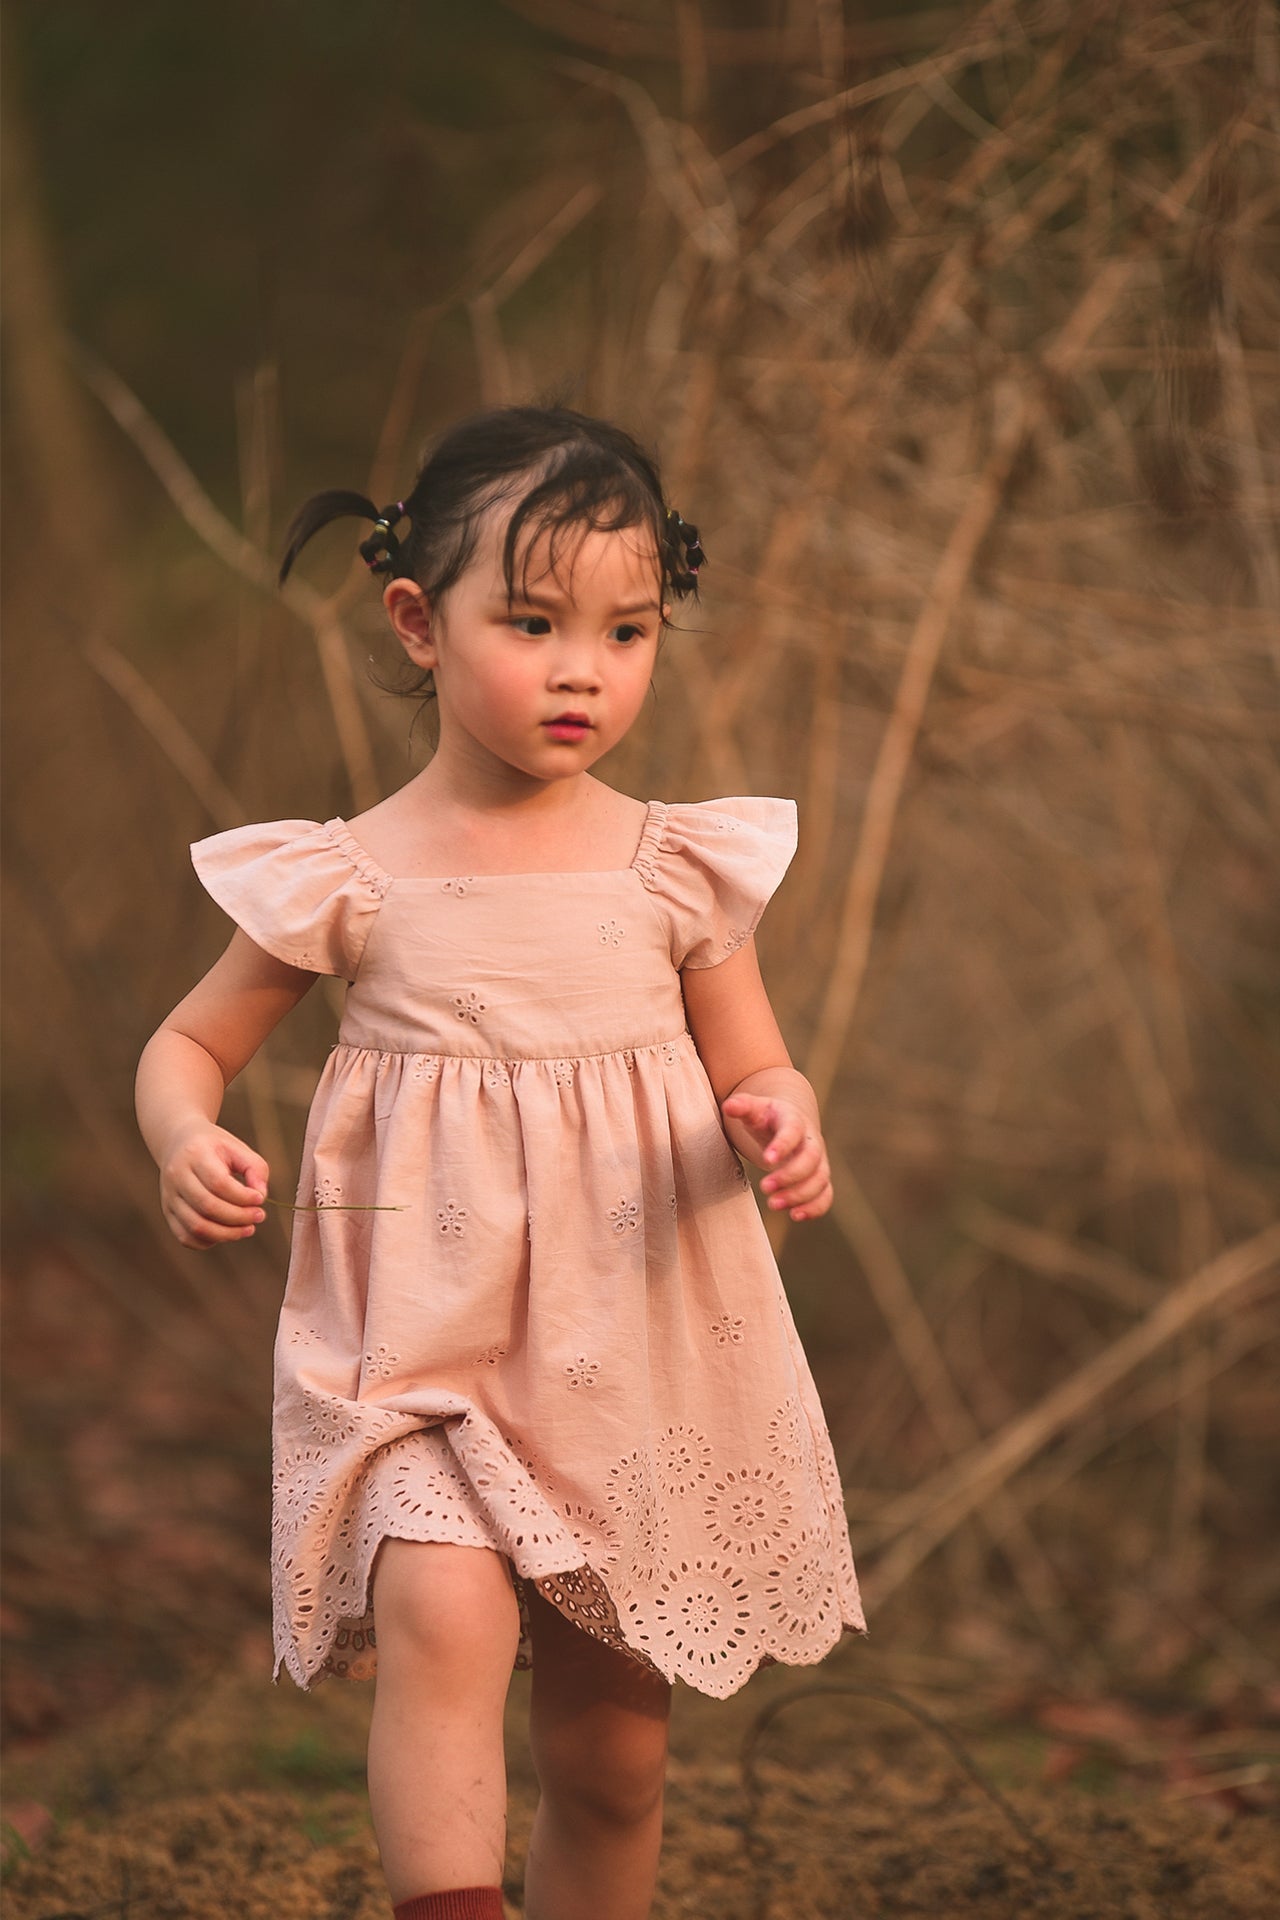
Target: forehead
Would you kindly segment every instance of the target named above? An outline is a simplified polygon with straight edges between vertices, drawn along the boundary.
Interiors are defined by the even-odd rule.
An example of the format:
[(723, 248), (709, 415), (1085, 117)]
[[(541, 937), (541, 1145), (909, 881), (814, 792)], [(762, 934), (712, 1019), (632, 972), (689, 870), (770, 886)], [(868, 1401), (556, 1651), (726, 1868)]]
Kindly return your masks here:
[[(639, 597), (651, 595), (661, 566), (650, 528), (640, 524), (608, 532), (577, 521), (551, 530), (533, 527), (523, 532), (514, 555), (513, 584), (517, 593), (524, 587), (550, 596), (559, 591), (573, 600), (598, 594)], [(476, 548), (475, 563), (487, 590), (505, 598), (507, 590), (503, 567), (504, 544), (516, 503), (500, 502), (485, 514)]]

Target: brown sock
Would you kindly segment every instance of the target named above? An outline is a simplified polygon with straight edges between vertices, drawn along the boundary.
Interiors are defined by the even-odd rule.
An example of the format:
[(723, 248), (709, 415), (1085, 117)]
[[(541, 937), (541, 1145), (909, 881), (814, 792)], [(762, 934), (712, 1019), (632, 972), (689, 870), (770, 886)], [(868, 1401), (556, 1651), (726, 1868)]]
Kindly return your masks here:
[(501, 1888), (496, 1886), (452, 1889), (417, 1896), (394, 1906), (394, 1920), (505, 1920)]

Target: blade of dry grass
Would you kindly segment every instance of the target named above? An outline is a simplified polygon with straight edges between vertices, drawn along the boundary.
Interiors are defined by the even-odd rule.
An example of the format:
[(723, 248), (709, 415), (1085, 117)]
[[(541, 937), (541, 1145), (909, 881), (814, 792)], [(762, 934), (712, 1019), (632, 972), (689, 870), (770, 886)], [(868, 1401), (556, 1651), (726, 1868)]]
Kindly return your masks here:
[(1276, 1225), (1223, 1252), (1193, 1276), (1172, 1289), (1148, 1315), (968, 1456), (935, 1476), (913, 1501), (920, 1516), (873, 1566), (866, 1584), (872, 1605), (882, 1602), (907, 1580), (924, 1559), (1040, 1451), (1104, 1398), (1117, 1384), (1203, 1318), (1223, 1309), (1235, 1294), (1263, 1275), (1273, 1280), (1280, 1257), (1280, 1225)]

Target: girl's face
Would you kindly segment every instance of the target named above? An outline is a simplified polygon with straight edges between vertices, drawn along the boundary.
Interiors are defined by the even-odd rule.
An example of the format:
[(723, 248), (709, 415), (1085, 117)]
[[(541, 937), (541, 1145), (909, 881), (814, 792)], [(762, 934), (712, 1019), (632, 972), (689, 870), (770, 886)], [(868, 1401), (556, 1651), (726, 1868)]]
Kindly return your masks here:
[(523, 583), (516, 565), (515, 597), (509, 601), (500, 556), (510, 508), (489, 514), (471, 565), (435, 606), (412, 580), (392, 580), (383, 600), (400, 640), (415, 663), (432, 671), (440, 718), (440, 752), (511, 769), (541, 783), (583, 773), (623, 737), (636, 719), (650, 684), (661, 627), (658, 559), (642, 528), (570, 535), (557, 570), (551, 569), (547, 538), (534, 542)]

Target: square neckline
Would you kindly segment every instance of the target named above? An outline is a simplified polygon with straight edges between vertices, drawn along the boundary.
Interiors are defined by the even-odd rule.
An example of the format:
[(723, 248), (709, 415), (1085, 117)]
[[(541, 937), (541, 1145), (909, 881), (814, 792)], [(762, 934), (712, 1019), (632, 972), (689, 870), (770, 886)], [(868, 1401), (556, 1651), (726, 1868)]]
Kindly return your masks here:
[(524, 872), (463, 875), (457, 871), (429, 876), (395, 876), (387, 872), (352, 833), (346, 821), (337, 815), (323, 823), (323, 828), (364, 876), (382, 889), (441, 885), (464, 878), (469, 882), (527, 880), (600, 879), (637, 872), (660, 836), (668, 808), (667, 803), (649, 799), (641, 832), (633, 855), (625, 866), (605, 869), (532, 870)]

